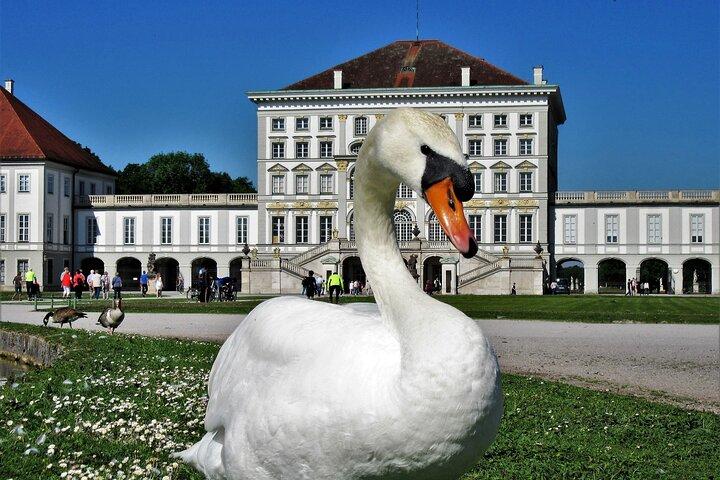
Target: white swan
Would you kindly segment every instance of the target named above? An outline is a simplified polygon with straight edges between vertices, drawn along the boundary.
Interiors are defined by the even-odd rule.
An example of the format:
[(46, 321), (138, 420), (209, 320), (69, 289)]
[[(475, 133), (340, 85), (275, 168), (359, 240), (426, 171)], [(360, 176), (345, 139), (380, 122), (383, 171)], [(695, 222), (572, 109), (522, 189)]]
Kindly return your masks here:
[(274, 298), (257, 306), (223, 345), (211, 370), (205, 427), (208, 433), (196, 444), (178, 455), (212, 479), (254, 480), (287, 479), (414, 479), (455, 479), (472, 466), (495, 437), (503, 408), (496, 356), (477, 324), (458, 310), (423, 293), (405, 267), (396, 242), (392, 218), (396, 189), (401, 181), (427, 198), (453, 244), (466, 256), (473, 256), (478, 249), (464, 217), (460, 200), (469, 200), (473, 191), (472, 179), (455, 135), (438, 116), (412, 109), (399, 109), (388, 115), (371, 130), (360, 152), (355, 172), (355, 224), (357, 244), (363, 267), (373, 287), (378, 308), (335, 305), (291, 297)]

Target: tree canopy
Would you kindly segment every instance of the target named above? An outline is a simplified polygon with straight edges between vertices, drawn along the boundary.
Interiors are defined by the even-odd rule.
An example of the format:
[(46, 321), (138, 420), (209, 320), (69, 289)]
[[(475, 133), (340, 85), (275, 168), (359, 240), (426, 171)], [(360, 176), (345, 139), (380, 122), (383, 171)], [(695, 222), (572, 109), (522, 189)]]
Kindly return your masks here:
[(203, 154), (178, 151), (153, 155), (146, 163), (142, 164), (131, 163), (118, 172), (117, 194), (165, 194), (178, 193), (182, 194), (199, 193), (251, 193), (256, 191), (251, 180), (246, 177), (231, 178), (226, 172), (212, 172)]

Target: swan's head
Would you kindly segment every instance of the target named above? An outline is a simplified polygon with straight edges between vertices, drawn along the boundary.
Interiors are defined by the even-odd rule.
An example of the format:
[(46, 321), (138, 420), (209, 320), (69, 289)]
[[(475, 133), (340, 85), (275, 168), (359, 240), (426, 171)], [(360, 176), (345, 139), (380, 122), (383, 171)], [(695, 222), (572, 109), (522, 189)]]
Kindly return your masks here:
[(393, 111), (375, 126), (363, 148), (367, 147), (372, 157), (402, 182), (424, 198), (433, 210), (446, 235), (463, 256), (470, 258), (477, 254), (478, 246), (464, 215), (462, 202), (470, 200), (474, 193), (474, 181), (456, 136), (442, 118), (437, 115), (414, 109), (404, 108)]

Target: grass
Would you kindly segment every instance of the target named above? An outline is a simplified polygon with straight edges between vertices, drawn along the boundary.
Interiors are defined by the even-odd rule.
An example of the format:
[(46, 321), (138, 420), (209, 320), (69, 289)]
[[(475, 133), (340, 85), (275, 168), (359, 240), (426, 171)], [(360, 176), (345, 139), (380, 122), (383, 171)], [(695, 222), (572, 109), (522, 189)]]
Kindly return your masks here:
[[(32, 371), (12, 386), (0, 390), (0, 479), (25, 480), (68, 478), (98, 478), (201, 479), (200, 475), (167, 455), (200, 439), (206, 398), (205, 381), (219, 346), (211, 343), (156, 339), (118, 334), (113, 336), (79, 330), (74, 331), (1, 323), (0, 329), (27, 332), (63, 345), (66, 353), (52, 367)], [(461, 480), (520, 478), (712, 478), (720, 469), (716, 440), (720, 437), (720, 416), (652, 403), (641, 399), (588, 390), (533, 378), (504, 375), (505, 413), (498, 438), (475, 469)]]
[[(588, 295), (526, 296), (487, 296), (458, 295), (454, 296), (436, 296), (436, 298), (454, 306), (473, 318), (488, 319), (504, 318), (509, 319), (529, 319), (588, 322), (596, 323), (613, 322), (714, 324), (720, 322), (720, 297), (660, 296), (633, 297)], [(247, 313), (268, 297), (247, 296), (236, 302), (213, 302), (205, 304), (180, 298), (147, 298), (129, 297), (124, 300), (124, 309), (128, 312), (186, 313), (225, 313), (230, 314)], [(108, 305), (106, 301), (84, 299), (78, 303), (78, 308), (87, 311), (100, 311)], [(340, 302), (374, 301), (373, 297), (357, 296), (343, 296)]]

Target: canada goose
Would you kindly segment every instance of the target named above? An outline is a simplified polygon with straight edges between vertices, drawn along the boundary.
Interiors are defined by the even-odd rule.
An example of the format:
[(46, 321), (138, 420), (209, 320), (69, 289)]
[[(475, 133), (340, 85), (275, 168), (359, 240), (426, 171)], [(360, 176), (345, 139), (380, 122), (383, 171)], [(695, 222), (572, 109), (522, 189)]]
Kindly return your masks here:
[(97, 325), (101, 325), (108, 329), (109, 333), (113, 334), (116, 328), (118, 328), (124, 319), (125, 315), (122, 309), (121, 302), (122, 304), (122, 298), (117, 301), (113, 300), (113, 308), (106, 308), (100, 315), (98, 319)]
[(73, 322), (80, 318), (86, 318), (87, 316), (85, 313), (70, 307), (62, 307), (52, 312), (48, 312), (43, 319), (43, 324), (46, 326), (50, 323), (59, 323), (61, 328), (64, 323), (68, 323), (72, 329), (72, 322)]

